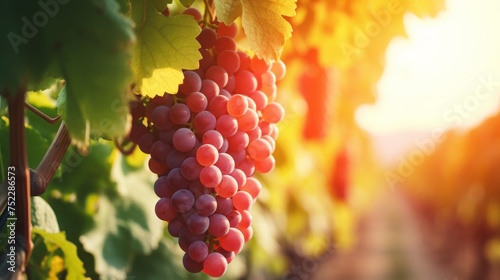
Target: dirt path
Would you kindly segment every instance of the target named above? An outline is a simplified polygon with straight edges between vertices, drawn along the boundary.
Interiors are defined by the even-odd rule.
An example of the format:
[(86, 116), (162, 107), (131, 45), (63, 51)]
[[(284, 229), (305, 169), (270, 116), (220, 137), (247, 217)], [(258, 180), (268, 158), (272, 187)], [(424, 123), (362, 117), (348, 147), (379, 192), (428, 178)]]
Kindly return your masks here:
[(424, 240), (418, 228), (414, 213), (394, 191), (381, 196), (366, 217), (362, 218), (359, 225), (357, 246), (348, 252), (339, 252), (330, 260), (323, 263), (311, 280), (402, 280), (410, 279), (439, 280), (455, 280), (444, 275), (435, 268), (428, 257)]

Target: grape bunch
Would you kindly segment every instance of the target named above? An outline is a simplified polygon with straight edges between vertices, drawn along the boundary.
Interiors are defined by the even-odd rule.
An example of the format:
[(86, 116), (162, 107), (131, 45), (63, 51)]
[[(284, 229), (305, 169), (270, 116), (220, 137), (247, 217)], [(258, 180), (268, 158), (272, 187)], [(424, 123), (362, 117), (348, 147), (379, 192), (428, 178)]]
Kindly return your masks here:
[[(276, 166), (273, 153), (278, 132), (277, 123), (284, 118), (284, 108), (276, 101), (276, 81), (282, 79), (286, 70), (282, 61), (269, 64), (238, 49), (234, 39), (239, 29), (234, 23), (228, 26), (220, 22), (216, 28), (204, 27), (197, 38), (201, 46), (199, 50), (203, 56), (196, 71), (184, 71), (184, 80), (175, 95), (167, 93), (153, 98), (141, 98), (131, 103), (132, 127), (129, 138), (145, 153), (150, 154), (149, 169), (158, 176), (153, 188), (159, 199), (155, 207), (156, 216), (168, 223), (168, 232), (178, 239), (178, 244), (184, 252), (183, 263), (186, 270), (193, 273), (202, 272), (213, 277), (224, 275), (228, 265), (253, 235), (251, 208), (262, 189), (261, 183), (253, 176), (255, 172), (268, 173)], [(196, 9), (187, 9), (185, 13), (194, 16), (196, 20), (201, 21), (201, 15)]]

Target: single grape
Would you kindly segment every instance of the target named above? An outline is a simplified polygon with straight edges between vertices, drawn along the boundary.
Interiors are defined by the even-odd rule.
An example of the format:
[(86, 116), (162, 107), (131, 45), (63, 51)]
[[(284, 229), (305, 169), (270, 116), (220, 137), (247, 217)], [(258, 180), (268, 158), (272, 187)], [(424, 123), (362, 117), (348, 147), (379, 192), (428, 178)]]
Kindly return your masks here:
[(196, 158), (199, 164), (203, 166), (208, 166), (212, 165), (216, 163), (219, 157), (219, 153), (215, 147), (213, 145), (209, 144), (202, 144), (198, 149), (196, 153)]
[(172, 205), (174, 210), (180, 213), (184, 213), (188, 211), (193, 207), (194, 203), (194, 197), (192, 193), (189, 190), (185, 189), (180, 189), (173, 194), (171, 200)]
[(202, 194), (197, 198), (195, 203), (194, 206), (197, 211), (199, 214), (205, 216), (209, 216), (216, 212), (217, 206), (217, 202), (215, 197), (209, 194)]
[(168, 167), (165, 163), (154, 160), (156, 159), (150, 158), (148, 162), (148, 166), (151, 172), (152, 172), (158, 175), (162, 175), (168, 172), (169, 168)]
[(216, 238), (223, 236), (227, 234), (230, 228), (230, 223), (228, 219), (225, 215), (219, 214), (214, 214), (209, 217), (210, 224), (208, 229), (208, 233), (212, 236)]
[(222, 248), (228, 251), (232, 251), (236, 253), (238, 253), (242, 250), (244, 243), (244, 237), (240, 230), (239, 230), (235, 228), (230, 228), (229, 232), (225, 235), (219, 238), (219, 243)]
[(216, 32), (212, 29), (208, 28), (203, 28), (199, 35), (196, 38), (200, 44), (202, 48), (207, 49), (213, 48), (217, 40), (217, 36)]
[(247, 181), (247, 178), (244, 172), (241, 170), (237, 168), (235, 168), (229, 175), (233, 177), (236, 181), (238, 186), (239, 191), (246, 183)]
[(138, 141), (138, 145), (141, 151), (147, 154), (149, 154), (151, 150), (152, 146), (155, 142), (155, 136), (149, 133), (146, 133), (139, 137)]
[(191, 112), (196, 113), (198, 113), (206, 109), (208, 105), (208, 101), (205, 95), (200, 92), (196, 91), (194, 92), (193, 92), (187, 97), (185, 101), (187, 106)]
[(202, 271), (203, 269), (203, 263), (194, 261), (189, 257), (187, 253), (183, 255), (183, 265), (186, 270), (191, 273), (197, 273)]
[(227, 175), (231, 173), (234, 169), (235, 168), (235, 164), (234, 160), (229, 154), (225, 153), (220, 153), (217, 160), (215, 164), (220, 170), (223, 175)]
[(254, 129), (258, 126), (259, 120), (258, 114), (255, 110), (249, 109), (241, 116), (236, 119), (238, 124), (238, 128), (243, 131), (248, 132)]
[(275, 165), (275, 160), (273, 156), (271, 155), (265, 159), (261, 161), (254, 161), (255, 170), (258, 172), (263, 173), (268, 173), (274, 169)]
[(188, 107), (184, 104), (180, 103), (177, 103), (171, 107), (169, 115), (172, 122), (176, 124), (184, 124), (188, 122), (190, 118), (190, 111)]
[(208, 230), (209, 224), (209, 218), (206, 216), (201, 215), (197, 213), (192, 213), (186, 221), (187, 227), (190, 232), (196, 235), (202, 234), (206, 232)]
[(196, 143), (196, 137), (194, 133), (188, 128), (180, 128), (174, 133), (172, 141), (173, 141), (173, 145), (177, 150), (182, 152), (186, 152), (194, 148), (194, 147)]
[(235, 77), (236, 79), (235, 89), (236, 93), (244, 94), (246, 95), (250, 94), (256, 90), (258, 84), (257, 80), (252, 72), (246, 70), (242, 70), (237, 73)]
[(185, 71), (183, 72), (184, 76), (183, 82), (179, 87), (179, 92), (187, 96), (194, 92), (200, 91), (202, 82), (200, 77), (196, 72), (192, 71)]
[(221, 181), (222, 180), (222, 176), (221, 172), (219, 168), (213, 165), (210, 166), (204, 167), (203, 167), (200, 173), (200, 182), (207, 188), (213, 188), (218, 185)]
[(220, 183), (215, 186), (215, 190), (218, 195), (225, 198), (229, 198), (233, 196), (237, 191), (238, 189), (238, 185), (235, 179), (232, 177), (228, 175), (222, 175), (222, 177)]
[(262, 118), (266, 121), (270, 123), (277, 123), (281, 121), (283, 119), (285, 111), (281, 104), (280, 104), (276, 102), (271, 102), (266, 106), (262, 112)]
[(193, 121), (194, 128), (195, 128), (197, 132), (202, 133), (204, 133), (209, 130), (213, 130), (215, 128), (216, 124), (216, 119), (214, 115), (211, 112), (207, 111), (202, 111), (196, 115)]
[(229, 98), (225, 96), (219, 95), (215, 97), (209, 102), (208, 109), (216, 118), (218, 118), (222, 116), (228, 114), (227, 109), (227, 105)]
[(217, 150), (221, 148), (224, 140), (222, 135), (216, 130), (209, 130), (203, 134), (202, 141), (203, 144), (210, 144), (216, 148)]
[(217, 83), (217, 85), (221, 88), (225, 87), (228, 82), (229, 76), (228, 78), (228, 73), (225, 68), (222, 67), (217, 65), (216, 65), (209, 67), (205, 73), (205, 78), (213, 81)]
[(240, 210), (249, 210), (252, 205), (253, 201), (252, 197), (248, 192), (244, 191), (237, 191), (232, 198), (233, 200), (233, 205), (235, 209)]
[(237, 49), (237, 47), (235, 42), (232, 37), (224, 36), (218, 38), (215, 43), (214, 48), (215, 53), (218, 54), (225, 50), (236, 51)]
[(211, 252), (213, 253), (209, 253), (203, 263), (203, 272), (212, 277), (219, 277), (223, 275), (226, 271), (227, 269), (227, 261), (225, 257), (219, 253), (215, 252)]
[(155, 206), (155, 212), (158, 218), (165, 221), (169, 221), (173, 220), (176, 216), (176, 213), (170, 199), (164, 197), (157, 201), (157, 202)]
[(203, 262), (208, 255), (209, 253), (209, 249), (206, 243), (202, 241), (194, 241), (188, 248), (187, 253), (191, 259), (197, 262)]
[(254, 199), (256, 199), (259, 195), (261, 193), (262, 187), (261, 183), (255, 178), (251, 177), (249, 177), (248, 179), (247, 177), (246, 183), (239, 189), (242, 191), (248, 192), (252, 197)]
[(244, 96), (240, 94), (235, 94), (228, 100), (227, 105), (227, 111), (231, 116), (238, 117), (242, 116), (248, 109), (248, 102), (247, 97)]
[(230, 227), (236, 227), (241, 221), (242, 217), (239, 211), (233, 210), (227, 215), (227, 218), (229, 222)]
[(221, 52), (220, 52), (217, 57), (217, 64), (222, 67), (226, 70), (228, 74), (232, 74), (237, 72), (240, 67), (240, 57), (237, 52), (236, 52), (232, 50), (225, 50)]
[(200, 91), (201, 92), (205, 95), (208, 101), (210, 102), (211, 99), (218, 95), (219, 95), (220, 89), (219, 85), (214, 81), (209, 79), (205, 79), (203, 80), (202, 81), (202, 85)]
[(178, 237), (181, 230), (186, 227), (186, 225), (182, 218), (177, 217), (172, 220), (168, 222), (168, 226), (167, 229), (170, 235), (174, 237)]
[(224, 198), (219, 196), (216, 197), (217, 204), (217, 208), (215, 213), (225, 215), (229, 214), (232, 210), (233, 208), (232, 199), (228, 198)]
[(196, 158), (194, 157), (187, 157), (183, 162), (180, 169), (181, 169), (182, 176), (186, 179), (190, 181), (194, 181), (198, 179), (200, 173), (203, 166), (199, 164)]
[(152, 158), (159, 162), (165, 162), (168, 154), (171, 148), (170, 145), (162, 141), (158, 140), (151, 146), (150, 153)]
[(234, 134), (234, 135), (228, 138), (227, 137), (228, 145), (228, 150), (235, 151), (241, 151), (245, 149), (248, 146), (249, 142), (249, 137), (247, 133), (243, 131), (239, 130)]
[(222, 136), (227, 137), (225, 138), (230, 137), (234, 135), (238, 129), (238, 123), (235, 117), (228, 115), (222, 115), (217, 119), (216, 124), (216, 130), (220, 132)]

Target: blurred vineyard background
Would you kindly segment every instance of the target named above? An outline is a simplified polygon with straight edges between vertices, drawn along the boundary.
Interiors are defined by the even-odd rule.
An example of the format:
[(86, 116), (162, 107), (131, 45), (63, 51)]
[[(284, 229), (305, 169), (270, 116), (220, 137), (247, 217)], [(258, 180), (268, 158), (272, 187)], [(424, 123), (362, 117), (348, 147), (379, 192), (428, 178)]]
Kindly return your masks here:
[[(280, 126), (276, 152), (276, 170), (269, 174), (259, 175), (265, 189), (258, 202), (252, 209), (254, 237), (231, 265), (224, 279), (302, 279), (434, 279), (438, 280), (500, 279), (500, 157), (500, 113), (493, 114), (472, 127), (453, 127), (435, 135), (430, 132), (406, 132), (390, 136), (373, 134), (359, 124), (357, 109), (363, 106), (376, 104), (379, 96), (378, 84), (384, 73), (389, 45), (395, 39), (404, 40), (407, 35), (405, 22), (408, 16), (432, 21), (447, 10), (446, 0), (298, 0), (296, 17), (288, 19), (293, 27), (293, 36), (286, 44), (281, 58), (287, 66), (287, 77), (278, 84), (278, 101), (286, 107), (286, 117)], [(182, 253), (153, 212), (156, 199), (152, 189), (154, 178), (145, 168), (145, 155), (137, 152), (125, 159), (108, 141), (92, 141), (88, 156), (82, 156), (73, 149), (69, 152), (44, 197), (55, 211), (61, 230), (66, 232), (67, 239), (74, 242), (89, 277), (95, 279), (100, 275), (105, 279), (207, 279), (203, 276), (186, 273), (181, 264)], [(27, 117), (32, 127), (43, 127), (44, 135), (27, 129), (30, 166), (36, 165), (57, 131), (29, 112)], [(57, 115), (53, 98), (47, 93), (30, 93), (28, 101), (49, 115)], [(57, 273), (60, 259), (53, 257), (45, 268)], [(495, 96), (500, 92), (498, 82), (493, 84)], [(44, 256), (33, 252), (34, 263)], [(490, 62), (500, 66), (497, 55)], [(455, 60), (457, 68), (468, 67)], [(480, 20), (471, 16), (463, 21)], [(417, 141), (419, 145), (401, 144)], [(394, 112), (393, 118), (397, 119), (400, 112)], [(500, 37), (498, 25), (495, 34)], [(491, 2), (483, 0), (478, 5)], [(422, 119), (427, 112), (422, 110)]]

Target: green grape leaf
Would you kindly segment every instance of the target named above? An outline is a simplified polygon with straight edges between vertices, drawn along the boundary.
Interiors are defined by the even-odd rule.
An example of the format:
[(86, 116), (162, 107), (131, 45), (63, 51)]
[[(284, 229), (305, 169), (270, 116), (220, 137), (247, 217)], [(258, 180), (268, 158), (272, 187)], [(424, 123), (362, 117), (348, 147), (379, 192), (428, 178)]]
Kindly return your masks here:
[(155, 0), (151, 1), (151, 0), (147, 2), (152, 4), (151, 5), (155, 7), (155, 9), (159, 12), (163, 12), (167, 7), (167, 5), (172, 3), (172, 0)]
[(180, 2), (184, 7), (188, 8), (196, 1), (194, 0), (180, 0)]
[(132, 59), (132, 68), (134, 75), (134, 79), (139, 92), (143, 95), (153, 97), (157, 95), (162, 95), (166, 92), (173, 94), (177, 93), (178, 85), (182, 83), (183, 79), (183, 69), (195, 69), (199, 67), (199, 62), (201, 55), (198, 50), (201, 45), (195, 40), (200, 32), (200, 28), (192, 16), (185, 15), (181, 15), (166, 17), (159, 13), (156, 7), (141, 0), (134, 0), (132, 3), (132, 19), (137, 23), (136, 32), (138, 41), (133, 50)]
[(48, 233), (56, 233), (60, 231), (58, 222), (54, 211), (48, 203), (41, 197), (36, 196), (31, 198), (31, 220), (33, 227), (36, 227), (45, 231)]
[(157, 248), (162, 235), (163, 224), (155, 215), (153, 209), (155, 204), (158, 199), (154, 193), (152, 187), (154, 180), (153, 176), (146, 170), (123, 172), (121, 156), (117, 156), (114, 161), (112, 176), (118, 189), (118, 193), (115, 197), (101, 196), (96, 206), (98, 210), (95, 216), (95, 227), (80, 238), (85, 250), (93, 254), (95, 258), (95, 270), (105, 279), (126, 279), (127, 273), (130, 269), (135, 255), (147, 255)]
[[(39, 131), (28, 125), (25, 129), (26, 141), (26, 149), (28, 156), (28, 164), (30, 168), (36, 167), (44, 155), (49, 146), (48, 141), (42, 137)], [(10, 155), (10, 150), (9, 127), (6, 119), (0, 119), (0, 154), (3, 158), (3, 162), (7, 164), (9, 163)]]
[(53, 19), (59, 19), (60, 24), (55, 27), (50, 34), (54, 36), (54, 40), (60, 41), (61, 45), (56, 54), (57, 64), (65, 80), (64, 94), (59, 95), (66, 103), (66, 113), (61, 113), (66, 123), (74, 144), (84, 148), (88, 146), (90, 135), (110, 137), (122, 136), (125, 132), (127, 123), (126, 118), (128, 112), (121, 107), (126, 108), (127, 89), (131, 76), (129, 65), (131, 48), (134, 38), (131, 22), (119, 14), (119, 7), (113, 0), (101, 1), (96, 0), (75, 3), (71, 2), (63, 9), (68, 12)]
[[(74, 244), (67, 240), (64, 232), (54, 233), (50, 233), (40, 228), (34, 227), (32, 232), (36, 241), (36, 237), (42, 237), (46, 252), (50, 255), (57, 254), (59, 250), (62, 251), (62, 257), (64, 261), (64, 266), (67, 271), (67, 275), (66, 279), (85, 279), (85, 270), (82, 262), (79, 258), (77, 253), (77, 249)], [(37, 245), (34, 249), (33, 254), (36, 255)]]
[(217, 13), (217, 18), (221, 21), (228, 25), (238, 18), (238, 17), (242, 15), (242, 8), (241, 1), (239, 0), (215, 0), (215, 5)]
[[(15, 94), (20, 91), (26, 91), (28, 84), (28, 80), (31, 83), (40, 83), (45, 76), (52, 57), (47, 53), (47, 49), (44, 44), (44, 27), (47, 25), (48, 19), (41, 17), (36, 21), (34, 17), (36, 13), (40, 14), (41, 8), (36, 1), (22, 0), (17, 1), (0, 1), (0, 35), (2, 39), (0, 42), (0, 53), (2, 53), (2, 61), (0, 64), (0, 94), (5, 96)], [(43, 16), (47, 16), (42, 9)]]

